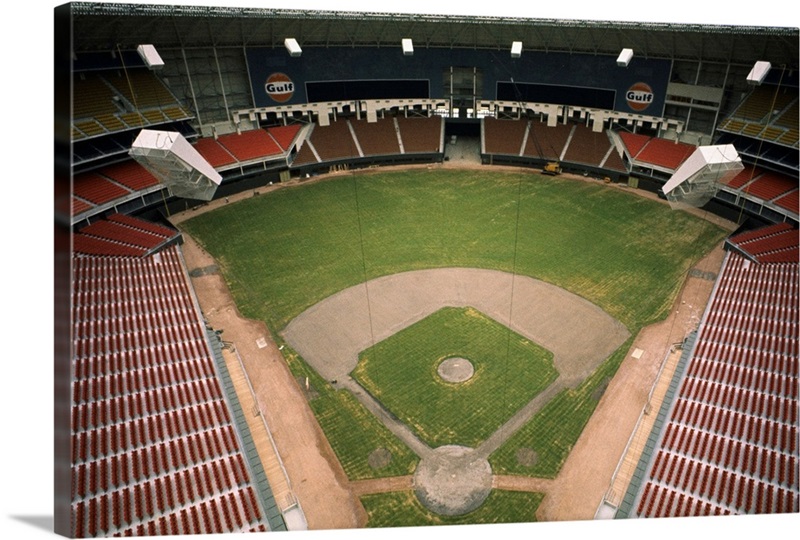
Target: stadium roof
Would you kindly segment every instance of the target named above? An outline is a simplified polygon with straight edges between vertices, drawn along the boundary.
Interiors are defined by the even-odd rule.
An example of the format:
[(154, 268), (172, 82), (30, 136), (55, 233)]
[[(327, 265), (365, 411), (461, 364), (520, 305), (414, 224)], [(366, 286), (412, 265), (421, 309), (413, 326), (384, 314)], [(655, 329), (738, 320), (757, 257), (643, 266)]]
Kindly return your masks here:
[(786, 27), (684, 24), (674, 23), (603, 21), (389, 13), (170, 5), (125, 4), (72, 2), (74, 52), (110, 50), (116, 48), (133, 48), (142, 43), (151, 43), (161, 47), (231, 47), (252, 46), (283, 47), (285, 37), (295, 37), (302, 47), (364, 46), (381, 47), (397, 47), (402, 38), (412, 38), (417, 47), (508, 49), (513, 41), (523, 41), (525, 51), (536, 51), (615, 55), (623, 48), (632, 48), (642, 57), (696, 60), (715, 62), (748, 64), (767, 59), (774, 65), (798, 66), (798, 29)]

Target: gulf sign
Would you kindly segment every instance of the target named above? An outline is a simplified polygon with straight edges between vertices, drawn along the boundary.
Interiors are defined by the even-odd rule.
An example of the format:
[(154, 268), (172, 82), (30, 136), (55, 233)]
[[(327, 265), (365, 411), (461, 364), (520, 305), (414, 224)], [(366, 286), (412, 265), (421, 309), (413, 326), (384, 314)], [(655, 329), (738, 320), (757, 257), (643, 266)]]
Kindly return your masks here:
[(654, 95), (650, 86), (642, 82), (638, 82), (634, 84), (627, 90), (625, 95), (628, 106), (635, 111), (644, 111), (654, 100)]
[(268, 96), (273, 100), (279, 103), (284, 103), (290, 100), (293, 96), (295, 87), (293, 81), (286, 75), (282, 73), (274, 73), (269, 75), (265, 83), (265, 90)]

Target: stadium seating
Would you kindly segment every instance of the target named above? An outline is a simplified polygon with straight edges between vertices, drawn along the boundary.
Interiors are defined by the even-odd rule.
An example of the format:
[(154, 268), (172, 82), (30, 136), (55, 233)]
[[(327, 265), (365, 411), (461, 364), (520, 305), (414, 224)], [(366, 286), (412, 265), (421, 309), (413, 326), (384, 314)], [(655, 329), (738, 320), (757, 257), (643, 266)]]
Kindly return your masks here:
[(364, 119), (360, 120), (348, 120), (351, 126), (364, 156), (375, 156), (396, 155), (402, 153), (398, 141), (398, 135), (393, 118), (387, 119), (380, 119), (376, 122), (371, 123)]
[(728, 241), (729, 253), (682, 380), (636, 507), (639, 516), (683, 516), (734, 513), (797, 512), (797, 503), (791, 488), (795, 481), (798, 396), (794, 392), (798, 383), (797, 361), (798, 309), (796, 303), (798, 270), (796, 251), (800, 241), (795, 228), (787, 224), (779, 224), (732, 236)]
[(744, 164), (743, 169), (732, 178), (726, 185), (731, 188), (736, 189), (740, 188), (750, 182), (756, 177), (764, 173), (763, 169), (755, 167), (749, 164)]
[(777, 89), (774, 86), (764, 85), (757, 87), (744, 99), (731, 116), (745, 120), (750, 120), (760, 122), (764, 121), (769, 114), (776, 110), (780, 111), (786, 108), (796, 97), (796, 92), (792, 93), (785, 90)]
[(287, 151), (291, 149), (292, 144), (300, 131), (302, 126), (301, 124), (292, 124), (284, 126), (276, 126), (268, 127), (267, 131), (280, 147), (282, 150)]
[(271, 136), (264, 129), (253, 129), (255, 130), (244, 131), (240, 133), (233, 133), (219, 136), (217, 140), (220, 145), (224, 148), (241, 163), (251, 162), (282, 155), (283, 151)]
[(787, 176), (767, 171), (765, 171), (742, 189), (747, 194), (768, 201), (770, 201), (787, 193), (792, 190), (797, 189), (798, 185), (796, 179), (793, 180)]
[(627, 169), (619, 153), (606, 132), (596, 132), (582, 124), (559, 124), (551, 127), (538, 120), (518, 119), (498, 119), (486, 116), (483, 120), (482, 142), (485, 155), (520, 157), (523, 164), (525, 158), (529, 158), (533, 163), (540, 164), (544, 161), (559, 161), (563, 164), (569, 164), (588, 167), (595, 171), (602, 170), (627, 173)]
[(123, 162), (105, 167), (101, 170), (103, 175), (133, 191), (143, 190), (154, 186), (159, 183), (155, 177), (141, 165), (137, 162), (132, 160), (128, 160)]
[(123, 72), (107, 71), (83, 73), (73, 78), (74, 90), (73, 128), (72, 132), (73, 140), (77, 140), (121, 132), (132, 128), (163, 124), (178, 120), (186, 120), (192, 117), (153, 73), (148, 70), (132, 69)]
[(619, 131), (618, 134), (622, 140), (631, 158), (636, 158), (643, 148), (645, 147), (652, 137), (636, 133), (632, 133), (627, 131)]
[(311, 135), (311, 141), (319, 156), (322, 162), (327, 162), (348, 159), (355, 159), (359, 157), (359, 153), (358, 144), (351, 131), (347, 120), (339, 120), (326, 126), (316, 125)]
[(216, 169), (220, 169), (237, 163), (237, 159), (234, 155), (215, 139), (211, 137), (205, 137), (197, 140), (194, 144), (195, 149), (210, 165)]
[[(154, 255), (133, 257), (113, 249), (75, 258), (75, 384), (73, 390), (73, 420), (74, 536), (243, 531), (262, 527), (261, 514), (251, 486), (251, 481), (206, 340), (205, 329), (199, 320), (177, 246), (167, 246)], [(85, 227), (74, 239), (104, 237), (110, 246), (154, 246), (174, 232), (164, 227), (119, 214)], [(202, 521), (189, 516), (199, 508)]]
[(652, 137), (641, 149), (636, 155), (636, 161), (667, 169), (674, 171), (693, 153), (696, 147), (692, 145), (660, 138)]
[(115, 72), (116, 76), (109, 74), (105, 76), (105, 80), (121, 95), (138, 110), (144, 110), (150, 108), (179, 107), (180, 105), (176, 99), (156, 75), (148, 69), (136, 68), (128, 69), (123, 72)]
[(422, 153), (433, 154), (443, 152), (443, 139), (444, 123), (441, 117), (436, 116), (424, 117), (414, 117), (396, 116), (395, 121), (401, 136), (404, 153)]
[(557, 161), (561, 159), (561, 155), (567, 144), (571, 133), (573, 129), (573, 125), (565, 124), (558, 124), (552, 127), (547, 126), (545, 123), (532, 121), (530, 124), (530, 128), (523, 153), (526, 156), (551, 161)]
[(800, 190), (795, 189), (776, 199), (775, 198), (774, 203), (779, 206), (786, 209), (795, 214), (800, 214)]
[(611, 145), (608, 136), (605, 131), (595, 132), (583, 125), (576, 125), (573, 131), (567, 148), (562, 161), (570, 163), (576, 163), (590, 165), (596, 167), (601, 166), (611, 150)]
[(368, 158), (424, 153), (433, 154), (442, 152), (443, 124), (441, 117), (416, 117), (390, 116), (371, 123), (364, 120), (341, 118), (327, 125), (314, 124), (312, 130), (303, 143), (294, 159), (292, 167), (296, 169), (309, 165), (353, 161)]
[(483, 121), (483, 130), (484, 152), (488, 154), (517, 156), (521, 154), (522, 146), (527, 129), (528, 131), (529, 122), (525, 120), (502, 120), (491, 117), (486, 117)]
[(125, 188), (96, 173), (86, 173), (77, 175), (73, 181), (73, 189), (74, 195), (87, 202), (97, 205), (104, 204), (129, 195), (131, 191)]

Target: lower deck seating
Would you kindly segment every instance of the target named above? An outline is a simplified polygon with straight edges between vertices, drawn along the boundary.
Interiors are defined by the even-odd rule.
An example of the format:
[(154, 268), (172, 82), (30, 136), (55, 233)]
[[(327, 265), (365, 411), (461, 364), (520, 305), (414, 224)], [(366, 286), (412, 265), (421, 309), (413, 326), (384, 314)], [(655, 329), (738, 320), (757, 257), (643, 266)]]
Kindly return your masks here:
[(392, 118), (385, 119), (380, 119), (376, 122), (369, 122), (365, 119), (357, 120), (348, 120), (351, 126), (362, 150), (364, 156), (372, 156), (395, 155), (401, 153), (398, 137), (398, 133)]
[(529, 123), (527, 120), (518, 120), (514, 119), (502, 120), (491, 117), (486, 117), (483, 122), (483, 130), (484, 152), (488, 154), (510, 155), (517, 156), (520, 154), (525, 136)]
[(444, 123), (442, 118), (438, 116), (422, 117), (411, 117), (397, 116), (395, 120), (401, 135), (404, 153), (423, 153), (434, 154), (443, 152), (443, 129)]
[(657, 443), (635, 509), (638, 516), (655, 517), (704, 515), (710, 512), (725, 514), (781, 513), (798, 511), (797, 483), (798, 387), (796, 304), (798, 266), (796, 257), (773, 260), (743, 256), (749, 247), (764, 253), (798, 246), (797, 230), (787, 224), (779, 224), (732, 236), (728, 241), (730, 248), (698, 335)]
[[(220, 380), (205, 326), (195, 305), (178, 246), (168, 246), (154, 255), (130, 257), (125, 253), (108, 252), (73, 257), (74, 279), (73, 325), (75, 340), (71, 446), (72, 450), (72, 532), (74, 537), (173, 534), (208, 534), (266, 530), (268, 506), (256, 496), (256, 479), (248, 466)], [(161, 227), (135, 222), (137, 234), (153, 235)], [(106, 223), (133, 228), (131, 218), (119, 217)]]
[(240, 133), (233, 133), (219, 136), (217, 140), (219, 144), (223, 147), (240, 162), (248, 162), (265, 159), (269, 157), (282, 155), (283, 151), (265, 129), (253, 129), (255, 130), (244, 131)]
[(552, 161), (559, 161), (568, 141), (573, 128), (572, 125), (559, 124), (551, 127), (541, 122), (531, 121), (530, 128), (524, 150), (524, 156)]

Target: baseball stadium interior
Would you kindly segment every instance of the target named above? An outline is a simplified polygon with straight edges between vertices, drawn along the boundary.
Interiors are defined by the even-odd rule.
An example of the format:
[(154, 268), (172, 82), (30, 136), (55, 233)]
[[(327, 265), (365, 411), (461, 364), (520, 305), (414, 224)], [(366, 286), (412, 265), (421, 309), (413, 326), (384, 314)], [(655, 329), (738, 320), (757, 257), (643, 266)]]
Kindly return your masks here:
[[(55, 132), (58, 156), (54, 214), (57, 245), (68, 246), (56, 261), (56, 287), (64, 296), (56, 309), (55, 412), (55, 533), (69, 537), (142, 536), (309, 530), (320, 526), (269, 416), (244, 398), (250, 376), (221, 329), (212, 326), (192, 284), (199, 270), (186, 264), (186, 236), (174, 219), (296, 186), (381, 170), (429, 170), (464, 166), (487, 175), (506, 170), (634, 193), (675, 210), (729, 223), (719, 270), (703, 277), (710, 287), (708, 302), (685, 341), (669, 351), (659, 371), (671, 374), (645, 405), (605, 488), (585, 511), (593, 520), (800, 513), (799, 389), (800, 132), (797, 28), (493, 17), (125, 3), (73, 2), (55, 8), (56, 57), (57, 109)], [(273, 334), (263, 345), (282, 355), (281, 337)]]

